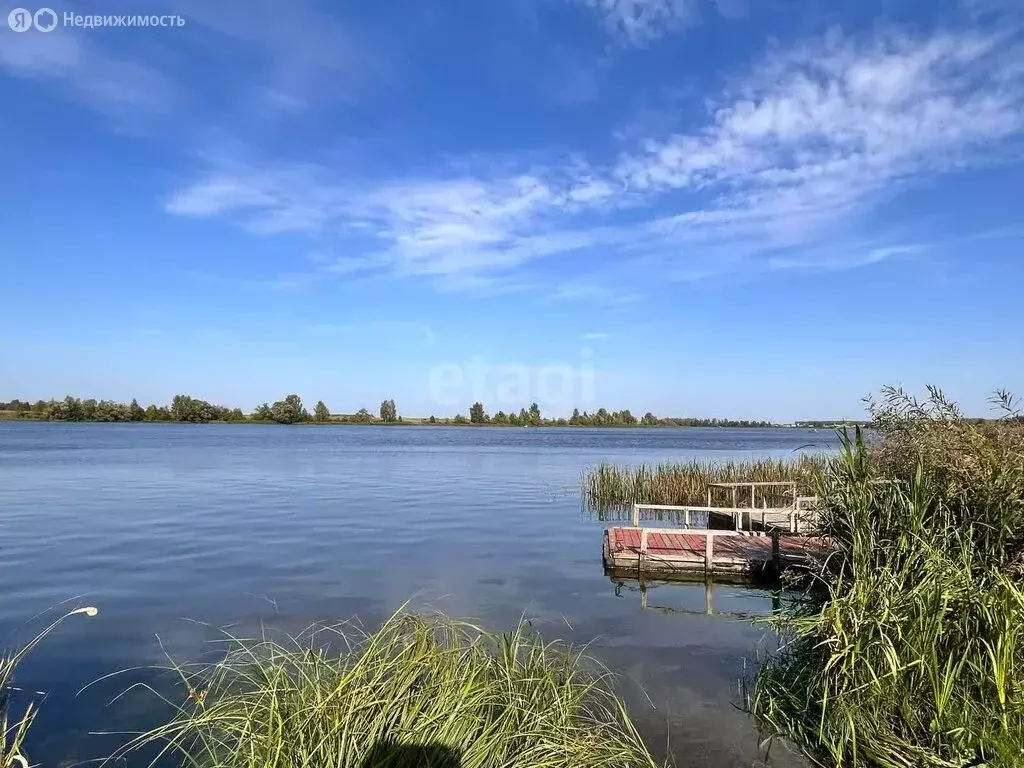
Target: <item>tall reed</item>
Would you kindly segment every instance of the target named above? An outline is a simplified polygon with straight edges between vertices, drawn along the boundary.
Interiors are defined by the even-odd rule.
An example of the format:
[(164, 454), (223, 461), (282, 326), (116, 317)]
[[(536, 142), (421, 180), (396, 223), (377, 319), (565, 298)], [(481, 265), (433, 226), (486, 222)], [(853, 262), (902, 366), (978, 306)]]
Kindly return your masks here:
[(620, 701), (612, 692), (607, 675), (578, 653), (557, 644), (546, 644), (521, 625), (509, 635), (493, 636), (470, 624), (398, 613), (371, 635), (346, 627), (317, 630), (301, 639), (287, 642), (234, 640), (222, 661), (198, 670), (177, 666), (184, 687), (170, 723), (131, 741), (116, 757), (160, 745), (155, 761), (172, 758), (181, 765), (232, 768), (338, 768), (434, 766), (438, 768), (623, 768), (655, 765)]
[[(622, 466), (604, 463), (588, 469), (582, 475), (580, 481), (584, 506), (591, 511), (600, 512), (628, 509), (635, 503), (704, 506), (707, 502), (708, 485), (712, 483), (752, 481), (757, 482), (782, 482), (795, 481), (801, 489), (809, 488), (820, 474), (826, 460), (824, 456), (815, 454), (802, 454), (791, 458), (767, 458), (719, 462), (695, 460), (682, 463), (662, 463), (654, 465)], [(758, 505), (763, 498), (770, 506), (792, 504), (792, 497), (785, 494), (783, 489), (762, 488), (757, 491)], [(733, 502), (729, 490), (720, 490), (713, 500), (719, 505), (728, 506)], [(736, 497), (738, 506), (749, 506), (749, 496), (742, 488)]]
[(845, 438), (842, 452), (825, 470), (819, 487), (821, 526), (835, 547), (818, 564), (804, 599), (772, 622), (786, 642), (758, 673), (750, 706), (766, 733), (791, 737), (818, 765), (899, 768), (985, 766), (1004, 768), (1024, 763), (1024, 431), (1005, 423), (977, 424), (963, 419), (936, 391), (923, 407), (891, 389), (876, 413), (882, 439), (868, 446), (860, 434)]
[(12, 768), (16, 765), (26, 768), (30, 765), (24, 754), (24, 745), (26, 738), (38, 712), (38, 704), (30, 700), (20, 714), (15, 714), (13, 700), (15, 692), (14, 677), (18, 666), (33, 649), (51, 632), (69, 617), (81, 614), (94, 617), (99, 611), (91, 606), (72, 610), (52, 622), (19, 650), (14, 652), (5, 652), (0, 658), (0, 768)]

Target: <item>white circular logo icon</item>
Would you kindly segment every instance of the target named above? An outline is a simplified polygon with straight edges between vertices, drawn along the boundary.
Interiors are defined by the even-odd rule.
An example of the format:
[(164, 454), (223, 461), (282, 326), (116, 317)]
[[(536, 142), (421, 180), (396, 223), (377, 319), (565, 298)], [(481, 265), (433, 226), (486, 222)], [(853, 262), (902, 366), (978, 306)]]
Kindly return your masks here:
[(11, 29), (16, 32), (25, 32), (33, 26), (33, 15), (29, 10), (22, 8), (14, 8), (8, 15), (8, 24)]
[(57, 15), (51, 8), (41, 8), (34, 13), (33, 22), (36, 29), (42, 32), (51, 32), (57, 25)]

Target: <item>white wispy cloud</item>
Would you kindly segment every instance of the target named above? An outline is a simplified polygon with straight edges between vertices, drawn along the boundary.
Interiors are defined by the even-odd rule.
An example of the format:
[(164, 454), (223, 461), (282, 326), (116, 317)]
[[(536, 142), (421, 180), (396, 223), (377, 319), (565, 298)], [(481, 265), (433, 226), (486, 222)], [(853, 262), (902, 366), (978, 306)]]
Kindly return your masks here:
[(708, 124), (700, 131), (649, 142), (643, 151), (622, 159), (615, 174), (633, 189), (653, 191), (726, 185), (734, 187), (715, 209), (715, 215), (739, 218), (769, 216), (789, 227), (791, 215), (811, 213), (829, 219), (886, 185), (902, 178), (952, 169), (979, 160), (971, 154), (1020, 132), (1022, 125), (1021, 49), (995, 35), (947, 34), (925, 39), (887, 33), (864, 45), (835, 32), (821, 44), (772, 55), (726, 97), (711, 105)]
[(574, 0), (594, 10), (600, 14), (608, 31), (629, 44), (642, 45), (671, 32), (676, 31), (696, 22), (698, 15), (697, 0)]
[[(216, 129), (243, 133), (255, 123), (260, 124), (340, 103), (351, 104), (394, 78), (393, 64), (401, 55), (401, 47), (380, 45), (378, 40), (398, 34), (394, 27), (383, 31), (321, 11), (315, 4), (299, 0), (289, 5), (286, 14), (273, 0), (226, 0), (212, 4), (203, 0), (156, 0), (146, 13), (172, 12), (185, 20), (185, 25), (131, 31), (59, 27), (50, 34), (0, 34), (0, 72), (53, 84), (93, 110), (141, 132), (199, 135)], [(73, 6), (57, 9), (58, 16), (66, 11), (92, 14), (97, 10)], [(203, 90), (222, 88), (216, 101), (204, 97)]]
[(569, 2), (586, 7), (599, 18), (610, 35), (624, 46), (641, 48), (667, 35), (687, 30), (700, 24), (706, 15), (711, 14), (727, 20), (745, 19), (749, 11), (747, 0), (569, 0)]
[(112, 55), (87, 40), (85, 36), (72, 30), (62, 29), (50, 34), (33, 33), (15, 34), (4, 30), (0, 37), (0, 72), (37, 81), (51, 81), (64, 89), (72, 98), (89, 106), (115, 120), (119, 127), (139, 127), (145, 120), (170, 112), (179, 95), (175, 85), (156, 69), (133, 60)]
[[(688, 129), (640, 138), (612, 163), (589, 163), (574, 155), (561, 163), (529, 164), (519, 172), (496, 171), (494, 165), (467, 160), (442, 166), (436, 174), (406, 178), (350, 180), (330, 165), (225, 162), (170, 197), (167, 211), (194, 216), (229, 215), (256, 233), (303, 233), (316, 238), (341, 237), (358, 245), (327, 269), (343, 276), (364, 271), (431, 278), (440, 289), (490, 292), (531, 290), (553, 299), (598, 301), (636, 295), (646, 275), (657, 274), (661, 280), (691, 280), (738, 271), (852, 268), (925, 252), (917, 242), (879, 232), (868, 241), (858, 233), (862, 219), (908, 184), (923, 184), (943, 173), (1012, 160), (1024, 132), (1024, 51), (1019, 33), (963, 29), (918, 36), (888, 29), (863, 39), (834, 32), (812, 44), (774, 50), (708, 100), (704, 114), (677, 117)], [(580, 279), (568, 285), (536, 276), (552, 259), (572, 259)], [(609, 263), (624, 267), (609, 274)]]

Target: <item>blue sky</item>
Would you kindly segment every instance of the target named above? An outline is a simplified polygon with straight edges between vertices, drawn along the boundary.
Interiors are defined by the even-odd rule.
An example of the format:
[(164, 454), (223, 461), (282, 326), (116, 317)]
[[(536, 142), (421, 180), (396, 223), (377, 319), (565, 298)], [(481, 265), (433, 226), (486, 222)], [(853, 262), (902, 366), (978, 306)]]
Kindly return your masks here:
[(1024, 392), (1024, 262), (1024, 6), (1014, 0), (821, 0), (516, 0), (362, 3), (116, 0), (50, 6), (76, 14), (179, 14), (184, 27), (0, 31), (0, 212), (0, 316), (5, 332), (0, 399), (78, 395), (163, 402), (178, 391), (247, 409), (292, 391), (348, 412), (392, 396), (407, 415), (454, 413), (481, 397), (490, 411), (540, 402), (545, 412), (628, 407), (636, 413), (788, 419), (860, 414), (860, 397), (884, 384), (938, 384), (976, 413), (996, 386)]

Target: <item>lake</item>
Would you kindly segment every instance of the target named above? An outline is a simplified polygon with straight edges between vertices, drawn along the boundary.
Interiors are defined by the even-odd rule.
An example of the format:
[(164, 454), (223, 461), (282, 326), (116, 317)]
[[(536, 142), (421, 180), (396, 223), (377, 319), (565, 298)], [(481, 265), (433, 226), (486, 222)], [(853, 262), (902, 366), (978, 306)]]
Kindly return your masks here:
[[(812, 444), (826, 449), (831, 433), (794, 429), (633, 429), (81, 424), (0, 422), (0, 584), (0, 644), (21, 643), (63, 604), (99, 606), (99, 617), (71, 619), (34, 652), (19, 674), (20, 687), (48, 693), (30, 745), (32, 761), (48, 765), (103, 756), (115, 742), (91, 731), (131, 730), (153, 715), (154, 699), (139, 692), (111, 703), (131, 683), (152, 678), (147, 671), (127, 672), (78, 691), (96, 679), (125, 668), (160, 664), (165, 650), (181, 660), (208, 654), (218, 626), (244, 634), (264, 625), (297, 632), (310, 623), (359, 617), (370, 626), (409, 600), (416, 606), (481, 620), (493, 629), (510, 627), (524, 614), (549, 637), (594, 643), (590, 651), (618, 673), (635, 719), (656, 754), (672, 753), (678, 765), (720, 768), (760, 765), (756, 729), (735, 706), (745, 662), (772, 643), (765, 631), (734, 614), (763, 614), (772, 608), (767, 592), (720, 585), (713, 588), (714, 616), (705, 616), (705, 586), (652, 585), (643, 601), (635, 583), (617, 584), (602, 573), (601, 526), (581, 511), (578, 478), (584, 468), (604, 460), (625, 463), (789, 455)], [(778, 745), (771, 750), (770, 765), (802, 765)]]

